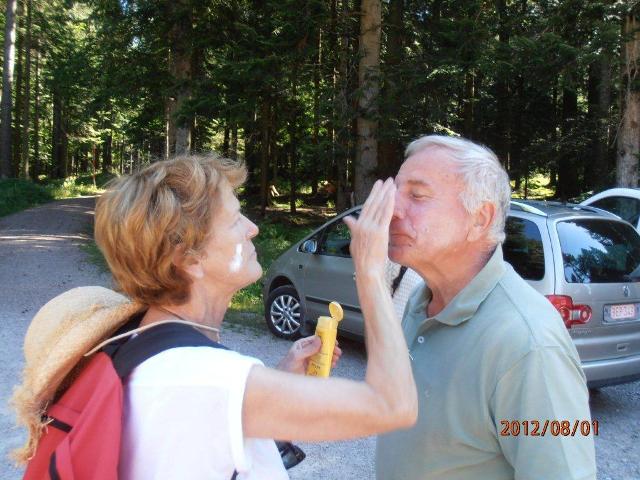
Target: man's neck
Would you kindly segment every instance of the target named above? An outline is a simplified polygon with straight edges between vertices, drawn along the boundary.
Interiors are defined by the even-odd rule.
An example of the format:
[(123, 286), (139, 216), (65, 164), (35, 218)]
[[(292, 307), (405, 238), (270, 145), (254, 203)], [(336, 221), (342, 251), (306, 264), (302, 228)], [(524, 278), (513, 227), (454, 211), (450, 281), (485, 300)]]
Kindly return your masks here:
[(483, 254), (477, 251), (464, 255), (456, 255), (456, 257), (437, 262), (437, 265), (430, 265), (425, 268), (424, 272), (419, 272), (423, 278), (425, 278), (428, 286), (432, 294), (432, 297), (427, 307), (427, 313), (428, 317), (433, 317), (442, 311), (453, 299), (459, 292), (465, 288), (484, 267), (491, 257), (491, 254)]

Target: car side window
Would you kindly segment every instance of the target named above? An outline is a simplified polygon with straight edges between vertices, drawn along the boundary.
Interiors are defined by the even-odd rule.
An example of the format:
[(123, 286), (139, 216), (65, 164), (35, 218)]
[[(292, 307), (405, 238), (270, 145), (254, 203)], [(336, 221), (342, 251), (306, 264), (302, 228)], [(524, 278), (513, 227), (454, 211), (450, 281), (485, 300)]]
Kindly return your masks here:
[(318, 254), (346, 257), (350, 257), (350, 233), (346, 224), (341, 220), (337, 220), (326, 228), (321, 236), (320, 243), (318, 250)]
[(635, 227), (638, 225), (638, 221), (640, 217), (640, 201), (630, 197), (614, 196), (610, 197), (604, 198), (592, 203), (591, 206), (603, 209), (613, 213), (617, 215), (621, 218), (630, 223)]
[(527, 280), (540, 280), (544, 277), (545, 269), (544, 253), (541, 234), (538, 226), (532, 221), (520, 218), (512, 217), (508, 217), (505, 227), (506, 237), (503, 247), (504, 260), (511, 264), (516, 272), (522, 277)]

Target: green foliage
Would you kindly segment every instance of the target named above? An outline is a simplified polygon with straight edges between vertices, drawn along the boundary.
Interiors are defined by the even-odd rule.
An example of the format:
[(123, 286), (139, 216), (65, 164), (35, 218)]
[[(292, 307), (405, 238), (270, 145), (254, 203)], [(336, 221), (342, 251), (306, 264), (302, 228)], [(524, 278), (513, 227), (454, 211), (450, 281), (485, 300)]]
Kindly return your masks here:
[(28, 181), (16, 179), (8, 179), (6, 180), (0, 180), (0, 217), (15, 213), (33, 206), (51, 201), (55, 198), (52, 192), (48, 189)]
[(72, 176), (62, 179), (50, 179), (42, 178), (41, 183), (37, 184), (27, 180), (15, 179), (0, 180), (0, 217), (21, 211), (34, 206), (54, 200), (82, 196), (91, 196), (100, 194), (104, 191), (103, 186), (115, 175), (109, 174), (100, 174), (96, 176), (96, 187), (93, 183), (92, 175)]
[[(332, 183), (331, 201), (335, 206), (340, 185), (348, 196), (355, 172), (356, 120), (365, 113), (358, 111), (359, 2), (312, 0), (221, 1), (205, 0), (161, 1), (157, 0), (55, 0), (35, 3), (33, 38), (40, 57), (39, 133), (32, 132), (29, 153), (33, 164), (38, 142), (40, 171), (50, 178), (111, 170), (128, 172), (164, 155), (168, 118), (191, 127), (193, 151), (216, 150), (245, 159), (251, 173), (247, 190), (259, 191), (264, 160), (266, 181), (278, 187), (281, 205), (294, 193), (326, 180)], [(526, 1), (521, 2), (466, 0), (383, 1), (379, 111), (379, 175), (395, 174), (401, 161), (403, 146), (425, 133), (462, 134), (494, 149), (518, 186), (534, 174), (557, 176), (558, 195), (593, 189), (611, 183), (615, 154), (613, 144), (620, 117), (621, 19), (627, 8), (624, 3), (595, 0)], [(184, 92), (186, 100), (170, 118), (171, 101)], [(102, 161), (111, 152), (111, 166)], [(597, 99), (609, 95), (603, 105)], [(24, 25), (17, 34), (24, 37)]]
[[(255, 245), (259, 261), (263, 268), (265, 273), (276, 258), (292, 245), (300, 240), (312, 231), (311, 227), (301, 227), (294, 224), (287, 224), (267, 220), (257, 223), (261, 233), (253, 240)], [(232, 310), (253, 312), (262, 316), (263, 312), (262, 283), (258, 282), (237, 293), (232, 300), (231, 307)]]

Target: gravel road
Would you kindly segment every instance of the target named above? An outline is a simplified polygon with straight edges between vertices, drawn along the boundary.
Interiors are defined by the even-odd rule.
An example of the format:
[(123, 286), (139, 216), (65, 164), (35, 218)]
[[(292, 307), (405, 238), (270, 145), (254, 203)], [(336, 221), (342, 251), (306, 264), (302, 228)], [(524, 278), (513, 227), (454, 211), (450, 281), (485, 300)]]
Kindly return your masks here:
[[(87, 240), (93, 216), (94, 198), (88, 197), (54, 202), (0, 219), (0, 326), (0, 335), (3, 347), (0, 351), (0, 431), (5, 432), (0, 438), (0, 479), (13, 480), (21, 477), (21, 470), (14, 467), (7, 457), (9, 451), (24, 442), (24, 432), (14, 427), (13, 415), (7, 404), (13, 385), (17, 383), (22, 366), (22, 341), (29, 321), (41, 305), (54, 296), (76, 286), (89, 285), (111, 286), (111, 278), (86, 261), (85, 254), (77, 247)], [(640, 480), (640, 381), (632, 384), (604, 388), (593, 395), (591, 401), (592, 417), (600, 422), (600, 430), (596, 443), (599, 478), (603, 480)], [(308, 458), (289, 472), (293, 480), (317, 478), (366, 480), (374, 478), (373, 453), (376, 439), (366, 438), (361, 440), (316, 444), (300, 443)], [(237, 351), (260, 358), (268, 365), (275, 365), (291, 345), (268, 334), (230, 325), (223, 331), (223, 342)], [(363, 346), (356, 342), (340, 340), (345, 354), (334, 375), (359, 379), (364, 376), (365, 354)]]

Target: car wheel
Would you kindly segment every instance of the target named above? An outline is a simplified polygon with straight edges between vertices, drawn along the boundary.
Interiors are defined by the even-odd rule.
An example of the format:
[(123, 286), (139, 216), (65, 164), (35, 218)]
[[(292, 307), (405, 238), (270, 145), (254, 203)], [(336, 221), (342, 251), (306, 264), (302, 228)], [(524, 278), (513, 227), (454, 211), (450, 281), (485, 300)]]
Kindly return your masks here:
[(268, 327), (274, 335), (283, 338), (293, 340), (300, 337), (302, 328), (304, 324), (304, 312), (296, 289), (290, 285), (275, 288), (269, 295), (265, 307), (265, 317)]

